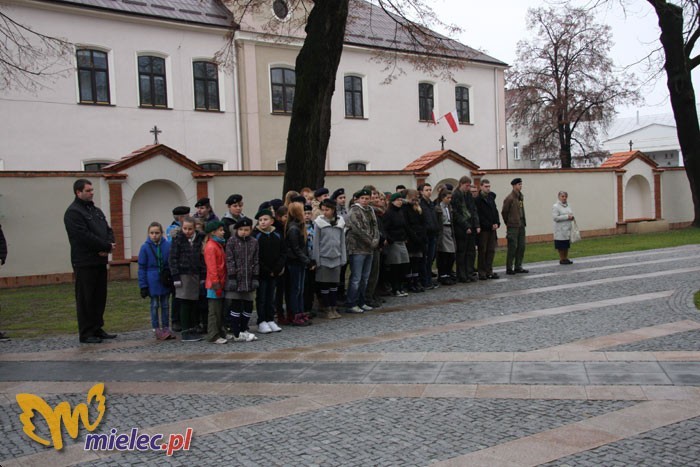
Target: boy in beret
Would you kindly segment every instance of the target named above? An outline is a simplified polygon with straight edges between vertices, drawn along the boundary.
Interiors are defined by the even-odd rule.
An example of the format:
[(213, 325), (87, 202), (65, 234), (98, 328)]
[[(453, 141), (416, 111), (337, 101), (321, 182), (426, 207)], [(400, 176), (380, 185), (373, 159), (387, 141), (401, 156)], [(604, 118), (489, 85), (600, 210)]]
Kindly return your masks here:
[(263, 333), (278, 332), (282, 329), (274, 322), (276, 289), (278, 280), (284, 273), (286, 254), (286, 249), (282, 231), (275, 228), (273, 224), (274, 220), (273, 212), (268, 209), (262, 209), (255, 216), (257, 223), (252, 235), (258, 241), (259, 273), (259, 285), (256, 295), (256, 303), (258, 332)]
[(187, 206), (176, 206), (172, 211), (173, 216), (174, 220), (166, 229), (165, 235), (168, 240), (172, 242), (173, 238), (180, 232), (182, 224), (184, 217), (188, 216), (190, 212), (190, 208)]
[(225, 295), (228, 302), (228, 318), (232, 333), (230, 337), (234, 342), (249, 342), (257, 340), (256, 336), (249, 332), (249, 322), (253, 309), (253, 300), (255, 291), (259, 286), (259, 266), (258, 243), (256, 239), (251, 236), (252, 230), (252, 219), (242, 218), (233, 225), (233, 234), (225, 245), (227, 278)]
[(379, 245), (379, 231), (376, 216), (369, 204), (371, 195), (370, 191), (362, 188), (353, 195), (357, 202), (351, 207), (346, 226), (347, 226), (346, 246), (351, 273), (346, 299), (347, 313), (361, 313), (372, 310), (372, 307), (366, 304), (365, 292), (371, 271), (373, 251)]
[(229, 211), (222, 217), (221, 221), (223, 222), (225, 229), (225, 239), (228, 240), (233, 235), (234, 229), (234, 225), (240, 220), (246, 217), (242, 212), (243, 206), (243, 197), (239, 194), (232, 194), (227, 198), (226, 203)]
[(203, 219), (207, 223), (213, 221), (218, 221), (219, 219), (213, 211), (213, 209), (210, 203), (210, 199), (207, 197), (203, 197), (198, 200), (195, 205), (196, 211), (193, 217)]

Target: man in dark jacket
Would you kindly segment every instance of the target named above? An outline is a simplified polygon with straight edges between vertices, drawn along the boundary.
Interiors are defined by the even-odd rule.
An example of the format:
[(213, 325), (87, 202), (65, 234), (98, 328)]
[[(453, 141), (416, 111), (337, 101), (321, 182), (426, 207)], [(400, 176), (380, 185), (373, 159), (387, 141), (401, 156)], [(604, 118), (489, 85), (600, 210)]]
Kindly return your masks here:
[(426, 239), (423, 254), (423, 269), (421, 275), (421, 283), (424, 288), (429, 289), (437, 287), (437, 283), (434, 284), (432, 280), (432, 266), (436, 253), (437, 239), (443, 227), (438, 224), (437, 216), (431, 196), (432, 194), (432, 187), (428, 182), (418, 186), (418, 190), (420, 193), (420, 205), (423, 213), (426, 230)]
[(472, 282), (477, 280), (474, 276), (475, 272), (473, 266), (476, 253), (476, 237), (480, 232), (480, 224), (475, 202), (470, 192), (471, 180), (468, 176), (461, 176), (457, 189), (453, 191), (453, 195), (451, 203), (453, 210), (453, 223), (455, 235), (457, 271), (457, 277), (460, 282)]
[(64, 214), (64, 222), (71, 248), (71, 260), (74, 271), (77, 315), (79, 330), (79, 339), (81, 343), (100, 343), (104, 339), (116, 338), (116, 335), (107, 333), (103, 330), (107, 291), (107, 270), (108, 256), (116, 246), (112, 229), (107, 223), (104, 213), (93, 204), (94, 188), (89, 180), (79, 179), (73, 185), (75, 198)]
[(500, 219), (495, 200), (497, 195), (491, 191), (490, 181), (486, 179), (482, 179), (480, 185), (481, 188), (476, 199), (477, 212), (479, 217), (481, 230), (479, 234), (478, 259), (478, 269), (479, 279), (483, 280), (490, 279), (499, 279), (498, 274), (493, 272), (493, 263), (497, 241), (497, 230), (500, 226)]

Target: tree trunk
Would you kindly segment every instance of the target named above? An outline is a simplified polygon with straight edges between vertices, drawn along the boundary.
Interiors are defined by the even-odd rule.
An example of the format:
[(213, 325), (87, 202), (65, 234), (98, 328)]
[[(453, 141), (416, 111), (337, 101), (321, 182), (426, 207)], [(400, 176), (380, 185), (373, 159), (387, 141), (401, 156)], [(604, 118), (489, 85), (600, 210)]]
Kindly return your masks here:
[(561, 165), (561, 168), (571, 168), (571, 132), (568, 126), (560, 124), (558, 128), (560, 148), (559, 156)]
[(330, 137), (331, 123), (331, 102), (335, 87), (336, 75), (343, 48), (343, 44), (348, 13), (349, 0), (324, 0), (315, 2), (313, 8), (308, 17), (304, 44), (296, 59), (296, 88), (286, 150), (286, 166), (283, 189), (285, 193), (290, 190), (299, 190), (303, 187), (319, 188), (324, 185), (326, 155)]
[(683, 32), (683, 11), (681, 7), (668, 3), (663, 0), (648, 0), (654, 8), (658, 18), (661, 31), (660, 40), (665, 53), (665, 66), (668, 87), (686, 172), (689, 182), (694, 205), (694, 227), (700, 227), (700, 200), (698, 196), (698, 189), (700, 185), (700, 132), (694, 91), (691, 78), (690, 51), (686, 51)]

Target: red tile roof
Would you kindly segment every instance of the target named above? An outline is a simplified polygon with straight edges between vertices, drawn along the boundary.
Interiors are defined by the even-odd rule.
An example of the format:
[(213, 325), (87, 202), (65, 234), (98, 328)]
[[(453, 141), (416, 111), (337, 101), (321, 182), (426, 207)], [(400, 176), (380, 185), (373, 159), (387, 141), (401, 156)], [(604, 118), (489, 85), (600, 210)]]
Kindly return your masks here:
[(163, 144), (153, 144), (144, 146), (121, 158), (120, 160), (103, 167), (103, 171), (108, 172), (117, 172), (158, 155), (164, 156), (193, 171), (202, 171), (201, 167), (195, 162), (171, 148)]
[(448, 150), (441, 150), (429, 152), (421, 156), (407, 165), (403, 170), (408, 171), (424, 171), (433, 166), (446, 159), (450, 159), (472, 170), (478, 170), (479, 166), (478, 166), (469, 160), (451, 150), (447, 149)]
[(623, 167), (635, 159), (640, 159), (656, 168), (658, 164), (646, 156), (639, 150), (634, 150), (632, 151), (619, 152), (611, 154), (600, 166), (600, 168), (621, 168)]

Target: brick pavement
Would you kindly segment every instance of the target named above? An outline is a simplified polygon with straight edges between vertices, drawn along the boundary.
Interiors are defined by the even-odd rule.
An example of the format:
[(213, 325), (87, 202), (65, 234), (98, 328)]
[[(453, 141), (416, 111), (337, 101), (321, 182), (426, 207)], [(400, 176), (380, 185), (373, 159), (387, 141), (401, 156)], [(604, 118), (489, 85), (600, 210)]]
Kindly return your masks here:
[[(531, 274), (440, 289), (390, 301), (380, 310), (335, 321), (318, 320), (311, 328), (289, 328), (249, 344), (217, 346), (205, 343), (154, 342), (147, 330), (122, 335), (113, 344), (83, 347), (72, 337), (37, 340), (15, 340), (0, 344), (0, 423), (6, 434), (0, 442), (0, 465), (264, 465), (607, 465), (698, 465), (700, 402), (700, 320), (692, 302), (692, 293), (700, 287), (700, 246), (692, 246), (585, 258), (566, 268), (550, 262), (530, 265)], [(96, 433), (123, 432), (134, 426), (147, 433), (180, 433), (190, 426), (194, 433), (190, 450), (167, 457), (161, 451), (129, 452), (83, 450), (84, 428), (75, 441), (65, 434), (62, 453), (33, 442), (21, 431), (15, 394), (30, 393), (43, 396), (51, 406), (65, 400), (77, 405), (95, 382), (105, 382), (108, 409)], [(36, 417), (38, 435), (49, 436), (41, 417)]]

